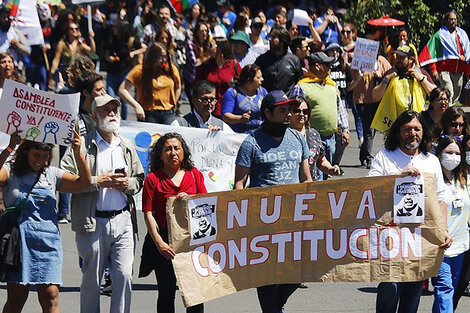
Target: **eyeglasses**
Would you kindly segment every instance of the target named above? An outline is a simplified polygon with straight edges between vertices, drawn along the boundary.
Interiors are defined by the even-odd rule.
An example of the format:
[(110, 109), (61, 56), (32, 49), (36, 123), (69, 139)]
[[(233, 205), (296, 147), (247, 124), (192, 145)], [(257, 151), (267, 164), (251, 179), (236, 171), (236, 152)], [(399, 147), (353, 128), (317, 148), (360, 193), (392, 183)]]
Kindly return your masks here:
[(310, 110), (308, 109), (303, 109), (303, 110), (296, 108), (298, 109), (293, 109), (292, 112), (296, 115), (303, 115), (307, 116), (309, 114)]
[(201, 97), (203, 98), (199, 98), (198, 101), (204, 104), (218, 103), (217, 102), (219, 101), (214, 97)]
[(343, 30), (342, 29), (341, 34), (345, 35), (343, 34), (349, 34), (353, 32), (350, 30)]
[(435, 100), (438, 102), (447, 102), (450, 100), (446, 98), (439, 98)]
[(452, 122), (450, 125), (452, 126), (450, 127), (457, 128), (463, 128), (465, 124), (465, 123)]
[(69, 30), (73, 31), (77, 31), (80, 29), (77, 27), (70, 27)]

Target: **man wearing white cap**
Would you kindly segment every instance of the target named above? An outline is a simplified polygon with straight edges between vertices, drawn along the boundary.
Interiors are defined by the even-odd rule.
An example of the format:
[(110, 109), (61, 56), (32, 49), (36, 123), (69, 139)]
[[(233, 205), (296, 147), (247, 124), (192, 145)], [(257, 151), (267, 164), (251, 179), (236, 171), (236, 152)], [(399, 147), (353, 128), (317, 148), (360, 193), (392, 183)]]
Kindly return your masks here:
[[(82, 275), (82, 283), (80, 289), (80, 313), (100, 313), (100, 284), (107, 261), (110, 260), (112, 285), (112, 291), (110, 312), (115, 313), (119, 312), (126, 313), (130, 312), (132, 277), (132, 265), (134, 257), (134, 248), (133, 229), (136, 225), (135, 206), (132, 196), (141, 190), (144, 174), (134, 146), (129, 140), (121, 137), (117, 134), (120, 124), (120, 116), (118, 108), (121, 104), (119, 100), (107, 95), (96, 96), (92, 104), (92, 117), (96, 125), (96, 132), (87, 134), (80, 150), (92, 172), (92, 184), (87, 189), (72, 195), (71, 209), (72, 221), (72, 230), (76, 232), (77, 251), (83, 260)], [(61, 167), (73, 173), (77, 171), (73, 155), (69, 150), (61, 162)]]

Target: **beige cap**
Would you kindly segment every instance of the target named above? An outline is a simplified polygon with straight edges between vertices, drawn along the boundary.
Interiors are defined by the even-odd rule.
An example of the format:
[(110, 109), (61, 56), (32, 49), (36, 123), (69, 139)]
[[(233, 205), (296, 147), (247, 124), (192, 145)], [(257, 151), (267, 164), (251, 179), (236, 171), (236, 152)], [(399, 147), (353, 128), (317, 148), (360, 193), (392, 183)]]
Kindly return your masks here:
[(92, 107), (93, 109), (96, 108), (103, 106), (110, 102), (114, 101), (118, 106), (121, 106), (121, 101), (120, 103), (119, 99), (113, 97), (108, 94), (106, 94), (104, 95), (95, 97), (92, 103)]

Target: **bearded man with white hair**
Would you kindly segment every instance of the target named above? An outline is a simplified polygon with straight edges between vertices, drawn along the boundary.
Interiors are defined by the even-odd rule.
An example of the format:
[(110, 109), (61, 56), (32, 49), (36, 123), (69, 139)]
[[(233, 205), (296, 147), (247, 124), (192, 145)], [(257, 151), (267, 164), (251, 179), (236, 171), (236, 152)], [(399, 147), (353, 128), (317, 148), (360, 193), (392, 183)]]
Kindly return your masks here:
[[(92, 117), (96, 125), (96, 131), (88, 133), (82, 142), (81, 152), (92, 172), (92, 184), (86, 189), (72, 195), (71, 208), (72, 230), (76, 232), (76, 240), (78, 253), (83, 260), (82, 274), (82, 281), (80, 289), (80, 312), (93, 313), (100, 313), (100, 284), (107, 261), (110, 260), (112, 287), (112, 291), (110, 312), (119, 312), (126, 313), (130, 312), (131, 302), (132, 268), (134, 256), (134, 247), (133, 230), (137, 227), (134, 201), (132, 196), (140, 191), (144, 178), (144, 172), (132, 142), (118, 135), (121, 117), (118, 109), (121, 104), (119, 100), (106, 94), (95, 97), (92, 104)], [(74, 155), (70, 148), (61, 160), (61, 167), (73, 173), (78, 171), (75, 164)]]

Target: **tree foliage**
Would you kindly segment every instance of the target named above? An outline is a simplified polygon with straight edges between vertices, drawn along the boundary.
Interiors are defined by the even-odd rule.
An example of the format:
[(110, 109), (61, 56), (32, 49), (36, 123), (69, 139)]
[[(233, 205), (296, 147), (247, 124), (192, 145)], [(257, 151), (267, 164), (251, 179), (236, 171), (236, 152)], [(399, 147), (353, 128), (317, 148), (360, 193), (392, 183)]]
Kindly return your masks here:
[[(433, 10), (422, 0), (355, 0), (345, 16), (345, 21), (349, 21), (355, 24), (360, 33), (364, 31), (365, 25), (368, 20), (375, 19), (386, 15), (406, 22), (407, 26), (410, 30), (413, 39), (413, 43), (418, 47), (425, 44), (432, 34), (441, 27), (442, 16), (444, 12), (437, 12)], [(459, 20), (461, 26), (465, 24), (465, 20), (463, 18), (469, 7), (467, 0), (450, 0), (449, 5), (447, 9), (454, 9), (457, 13)]]

